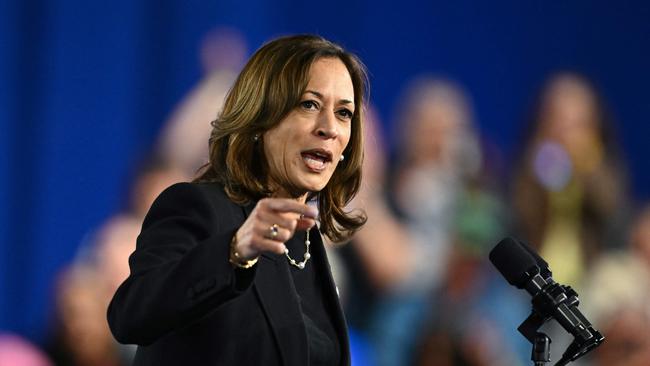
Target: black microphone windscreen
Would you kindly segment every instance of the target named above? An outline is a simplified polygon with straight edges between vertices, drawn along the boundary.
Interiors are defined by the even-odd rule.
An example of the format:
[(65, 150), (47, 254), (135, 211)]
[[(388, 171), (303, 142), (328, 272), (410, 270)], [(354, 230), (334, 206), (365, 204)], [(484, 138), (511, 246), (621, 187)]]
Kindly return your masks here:
[(500, 241), (490, 252), (489, 258), (492, 263), (510, 284), (519, 288), (523, 288), (526, 282), (530, 279), (532, 270), (539, 272), (539, 267), (537, 267), (537, 263), (530, 253), (525, 249), (514, 239), (507, 237)]
[(526, 241), (517, 240), (520, 245), (533, 257), (537, 264), (540, 269), (540, 273), (544, 279), (548, 279), (552, 277), (552, 273), (547, 262), (534, 250), (532, 248)]

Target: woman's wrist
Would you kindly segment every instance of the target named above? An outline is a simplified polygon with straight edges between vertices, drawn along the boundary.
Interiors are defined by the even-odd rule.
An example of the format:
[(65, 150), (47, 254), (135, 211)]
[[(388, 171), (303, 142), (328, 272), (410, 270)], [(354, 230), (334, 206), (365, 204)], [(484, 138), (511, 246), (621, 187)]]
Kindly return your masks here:
[(230, 244), (229, 261), (232, 265), (238, 268), (249, 269), (257, 263), (259, 256), (248, 260), (244, 258), (238, 253), (236, 248), (237, 244), (237, 235), (235, 234), (232, 239)]

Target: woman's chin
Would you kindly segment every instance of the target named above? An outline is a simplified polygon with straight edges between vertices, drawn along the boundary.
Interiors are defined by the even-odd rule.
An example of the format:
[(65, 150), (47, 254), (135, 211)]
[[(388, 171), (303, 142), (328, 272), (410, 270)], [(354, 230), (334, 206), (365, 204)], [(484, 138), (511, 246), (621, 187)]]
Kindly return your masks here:
[(306, 192), (318, 192), (322, 190), (327, 184), (328, 180), (322, 179), (314, 179), (311, 177), (308, 177), (313, 179), (301, 179), (298, 184), (297, 186), (299, 187)]

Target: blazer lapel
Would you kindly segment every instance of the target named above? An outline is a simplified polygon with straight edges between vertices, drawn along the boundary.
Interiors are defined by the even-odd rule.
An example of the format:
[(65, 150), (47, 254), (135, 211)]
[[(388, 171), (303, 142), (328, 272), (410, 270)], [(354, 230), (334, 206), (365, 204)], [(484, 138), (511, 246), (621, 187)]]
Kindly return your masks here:
[(311, 237), (315, 237), (318, 241), (317, 245), (312, 246), (314, 251), (317, 251), (315, 257), (321, 259), (320, 267), (325, 269), (324, 279), (326, 280), (324, 285), (326, 301), (330, 301), (330, 308), (332, 312), (333, 320), (335, 328), (341, 340), (341, 365), (350, 365), (351, 361), (350, 356), (348, 330), (347, 325), (341, 305), (337, 288), (332, 276), (331, 269), (320, 231), (313, 227), (311, 233)]
[[(281, 261), (285, 256), (269, 253), (264, 253), (258, 262), (258, 266), (255, 281), (253, 286), (269, 323), (284, 364), (288, 366), (298, 365), (302, 366), (308, 364), (308, 348), (306, 331), (302, 317), (297, 292), (293, 283), (286, 261)], [(243, 207), (247, 218), (254, 207), (254, 203)]]

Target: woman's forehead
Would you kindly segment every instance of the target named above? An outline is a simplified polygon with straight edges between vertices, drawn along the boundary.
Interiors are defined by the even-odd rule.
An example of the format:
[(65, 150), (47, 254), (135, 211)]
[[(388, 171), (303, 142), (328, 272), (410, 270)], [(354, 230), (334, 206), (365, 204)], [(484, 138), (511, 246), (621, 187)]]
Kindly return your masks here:
[(322, 99), (334, 98), (338, 102), (345, 102), (345, 104), (354, 103), (354, 96), (355, 98), (354, 88), (351, 76), (345, 64), (339, 58), (322, 58), (315, 61), (310, 68), (309, 78), (305, 92), (312, 94)]

